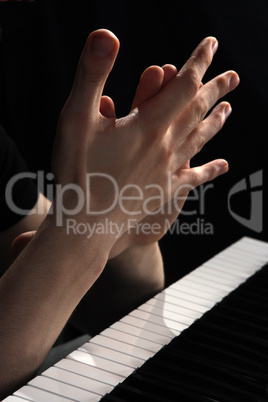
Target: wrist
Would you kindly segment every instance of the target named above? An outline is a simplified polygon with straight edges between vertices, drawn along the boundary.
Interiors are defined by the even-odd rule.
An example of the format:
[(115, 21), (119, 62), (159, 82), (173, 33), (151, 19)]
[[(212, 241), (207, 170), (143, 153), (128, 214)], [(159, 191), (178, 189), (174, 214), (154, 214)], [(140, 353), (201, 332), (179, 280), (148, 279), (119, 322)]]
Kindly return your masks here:
[(114, 240), (109, 236), (94, 233), (89, 239), (85, 234), (79, 232), (67, 231), (66, 225), (56, 226), (53, 216), (47, 215), (41, 226), (25, 251), (28, 253), (30, 259), (38, 262), (38, 258), (44, 261), (44, 255), (47, 263), (43, 265), (46, 270), (53, 271), (53, 275), (57, 278), (64, 277), (64, 282), (77, 283), (86, 292), (96, 280), (103, 270), (107, 262), (109, 252)]
[(117, 256), (109, 261), (109, 266), (117, 272), (123, 277), (134, 283), (137, 281), (139, 283), (143, 281), (146, 285), (155, 286), (158, 291), (164, 286), (164, 270), (162, 257), (158, 242), (155, 242), (148, 245), (134, 245), (129, 247)]

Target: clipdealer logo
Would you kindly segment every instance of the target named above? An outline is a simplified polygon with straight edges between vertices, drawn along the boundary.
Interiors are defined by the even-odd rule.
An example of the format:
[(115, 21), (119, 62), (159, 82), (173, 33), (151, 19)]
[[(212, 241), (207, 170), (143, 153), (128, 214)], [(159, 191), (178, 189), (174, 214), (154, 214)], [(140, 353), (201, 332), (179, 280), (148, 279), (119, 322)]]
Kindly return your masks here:
[[(261, 233), (263, 229), (263, 171), (259, 170), (249, 176), (248, 181), (244, 178), (234, 185), (229, 192), (228, 197), (228, 209), (231, 216), (238, 222), (242, 225), (258, 233)], [(233, 211), (231, 207), (231, 200), (236, 194), (241, 193), (246, 197), (250, 194), (250, 211), (249, 218), (246, 218)]]
[[(133, 200), (139, 198), (143, 203), (143, 208), (147, 215), (151, 213), (147, 208), (150, 201), (155, 199), (155, 195), (147, 199), (143, 192), (143, 190), (134, 185), (128, 185), (120, 189), (113, 177), (99, 173), (89, 174), (88, 181), (88, 190), (85, 192), (75, 184), (69, 184), (65, 186), (56, 185), (54, 189), (53, 183), (54, 176), (50, 173), (45, 176), (44, 172), (39, 171), (37, 174), (28, 172), (18, 174), (11, 178), (6, 187), (5, 195), (7, 204), (11, 211), (19, 215), (38, 213), (43, 213), (42, 206), (37, 205), (37, 209), (29, 210), (23, 210), (16, 206), (13, 199), (13, 186), (20, 180), (24, 178), (37, 179), (38, 192), (46, 193), (50, 200), (57, 192), (57, 203), (48, 213), (52, 213), (54, 208), (55, 209), (58, 226), (63, 226), (63, 216), (75, 217), (85, 204), (86, 205), (87, 213), (93, 215), (103, 214), (113, 209), (118, 202), (119, 205), (123, 212), (131, 216), (140, 214), (142, 211), (128, 211), (126, 202), (131, 198), (126, 192), (131, 188), (137, 192), (132, 195)], [(169, 204), (167, 211), (164, 206), (164, 194), (162, 188), (157, 188), (159, 193), (157, 197), (162, 201), (163, 206), (152, 214), (166, 215), (165, 224), (165, 228), (172, 234), (188, 234), (209, 235), (214, 234), (214, 226), (205, 220), (205, 196), (208, 190), (214, 188), (214, 183), (207, 183), (196, 188), (191, 188), (187, 187), (187, 191), (191, 190), (190, 194), (187, 198), (187, 206), (190, 202), (190, 208), (183, 209), (181, 210), (179, 202), (182, 197), (178, 196), (173, 199), (173, 207)], [(248, 177), (242, 179), (229, 190), (227, 197), (227, 205), (228, 211), (232, 218), (245, 227), (257, 233), (261, 233), (263, 229), (263, 171), (259, 170)], [(114, 187), (114, 200), (108, 209), (97, 211), (90, 210), (90, 199), (87, 198), (90, 191), (90, 181), (92, 177), (99, 176), (108, 180)], [(232, 207), (232, 200), (238, 195), (245, 199), (245, 206), (250, 199), (249, 219), (242, 215), (242, 211), (236, 212)], [(174, 208), (183, 216), (196, 216), (196, 221), (190, 223), (186, 222), (182, 223), (177, 219), (173, 224), (168, 219)], [(65, 208), (63, 201), (65, 191), (73, 191), (77, 198), (77, 205), (70, 209)], [(86, 231), (86, 224), (83, 225), (74, 219), (68, 221), (70, 230), (76, 230), (76, 224), (78, 233)], [(115, 229), (110, 224), (104, 227)], [(90, 234), (93, 229), (87, 230)], [(133, 227), (132, 221), (129, 227)], [(48, 182), (45, 184), (45, 177)], [(99, 232), (101, 228), (96, 228)], [(144, 229), (148, 230), (147, 225)], [(152, 229), (157, 230), (154, 226)]]

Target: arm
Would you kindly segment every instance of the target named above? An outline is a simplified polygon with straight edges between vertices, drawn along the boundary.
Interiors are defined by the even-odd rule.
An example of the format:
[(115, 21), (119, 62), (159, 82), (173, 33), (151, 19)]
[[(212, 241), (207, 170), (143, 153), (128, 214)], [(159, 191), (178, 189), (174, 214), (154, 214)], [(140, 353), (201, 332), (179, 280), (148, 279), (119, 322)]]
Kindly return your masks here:
[(32, 213), (26, 216), (21, 220), (14, 225), (4, 231), (0, 233), (0, 245), (1, 243), (0, 252), (0, 259), (1, 263), (0, 272), (4, 272), (11, 264), (14, 260), (14, 256), (11, 251), (11, 246), (14, 239), (22, 233), (37, 229), (45, 218), (50, 207), (51, 203), (44, 195), (40, 193), (37, 201), (32, 210), (38, 211), (43, 211), (36, 213)]
[[(146, 217), (141, 223), (150, 227), (156, 224), (161, 228), (157, 234), (149, 233), (136, 235), (134, 227), (133, 235), (124, 235), (115, 245), (111, 251), (109, 260), (106, 268), (101, 276), (79, 304), (71, 318), (71, 323), (81, 331), (92, 334), (97, 333), (122, 317), (146, 300), (163, 289), (164, 285), (164, 268), (161, 253), (157, 242), (164, 235), (167, 228), (166, 222), (173, 223), (180, 212), (172, 206), (169, 213), (161, 213)], [(166, 65), (161, 68), (157, 66), (151, 66), (143, 72), (132, 106), (132, 110), (157, 94), (177, 73), (177, 69), (171, 65)], [(113, 107), (110, 99), (105, 97), (101, 103), (101, 113), (107, 117), (115, 117)], [(206, 122), (207, 130), (214, 126), (215, 132), (219, 130), (219, 117), (215, 111)], [(182, 209), (187, 193), (179, 201), (179, 208)], [(223, 102), (220, 106), (229, 110), (229, 103)], [(185, 164), (185, 168), (189, 168), (189, 162)], [(25, 235), (17, 240), (23, 241)]]
[[(157, 226), (157, 233), (148, 232), (144, 234), (134, 228), (131, 234), (125, 234), (117, 241), (110, 253), (110, 258), (102, 275), (86, 295), (75, 311), (71, 318), (71, 323), (82, 331), (92, 334), (99, 332), (119, 319), (164, 288), (165, 278), (162, 258), (158, 243), (168, 229), (167, 220), (170, 226), (176, 219), (187, 197), (188, 192), (193, 188), (189, 188), (177, 203), (180, 210), (177, 210), (171, 202), (165, 206), (164, 212), (146, 217), (140, 224), (153, 228)], [(132, 106), (132, 110), (158, 93), (177, 73), (177, 69), (171, 65), (166, 65), (161, 68), (157, 66), (152, 66), (145, 70), (141, 78)], [(213, 112), (210, 116), (199, 125), (199, 129), (218, 132), (231, 112), (231, 106), (226, 102), (222, 102)], [(223, 161), (223, 174), (228, 169), (228, 165)], [(184, 168), (190, 170), (190, 161), (186, 161)], [(85, 316), (91, 318), (85, 320)]]
[(0, 392), (1, 398), (10, 393), (31, 378), (46, 356), (79, 301), (95, 281), (101, 272), (106, 262), (105, 253), (109, 249), (103, 238), (101, 252), (96, 252), (97, 248), (95, 238), (87, 243), (76, 238), (66, 236), (63, 228), (57, 228), (50, 219), (46, 219), (39, 229), (35, 237), (23, 251), (0, 281), (0, 323), (0, 365), (1, 369), (0, 386)]
[(74, 312), (71, 317), (71, 323), (83, 332), (93, 335), (106, 328), (139, 305), (163, 289), (164, 285), (164, 271), (161, 253), (157, 243), (154, 243), (149, 246), (133, 246), (124, 251), (114, 259), (109, 260), (102, 274), (83, 299)]
[[(0, 337), (1, 365), (4, 369), (0, 379), (1, 396), (6, 394), (31, 377), (44, 358), (75, 307), (101, 274), (117, 238), (111, 231), (95, 233), (89, 238), (84, 235), (66, 234), (67, 224), (71, 211), (75, 211), (75, 219), (77, 223), (103, 226), (107, 219), (121, 227), (123, 234), (129, 228), (129, 215), (122, 209), (118, 199), (114, 204), (114, 193), (104, 180), (97, 180), (88, 188), (88, 173), (106, 174), (113, 178), (120, 189), (129, 189), (127, 208), (138, 223), (149, 214), (143, 209), (144, 201), (152, 200), (149, 213), (159, 208), (164, 203), (173, 198), (185, 183), (195, 186), (218, 176), (221, 172), (222, 161), (218, 160), (199, 168), (185, 169), (185, 164), (213, 134), (212, 132), (189, 136), (188, 130), (190, 122), (193, 128), (197, 126), (216, 101), (234, 87), (229, 85), (230, 80), (238, 76), (233, 72), (227, 72), (208, 83), (207, 92), (203, 94), (207, 105), (194, 99), (203, 76), (212, 59), (216, 40), (208, 37), (199, 45), (180, 73), (163, 88), (157, 95), (145, 102), (126, 117), (117, 121), (112, 117), (105, 117), (100, 112), (100, 105), (103, 88), (119, 48), (118, 40), (110, 32), (99, 30), (90, 35), (80, 61), (73, 89), (60, 117), (55, 146), (53, 164), (57, 187), (56, 195), (49, 213), (34, 237), (2, 278), (0, 288), (0, 314), (1, 328)], [(75, 210), (78, 188), (88, 199), (91, 210), (98, 214), (88, 213), (88, 204), (83, 203)], [(151, 184), (162, 187), (164, 196), (163, 200), (156, 199), (154, 189)], [(135, 197), (137, 187), (144, 191), (145, 200)], [(171, 180), (171, 192), (167, 192), (169, 176)], [(107, 212), (102, 212), (110, 204), (114, 206)], [(105, 109), (113, 109), (109, 100)], [(69, 191), (60, 191), (68, 185)]]

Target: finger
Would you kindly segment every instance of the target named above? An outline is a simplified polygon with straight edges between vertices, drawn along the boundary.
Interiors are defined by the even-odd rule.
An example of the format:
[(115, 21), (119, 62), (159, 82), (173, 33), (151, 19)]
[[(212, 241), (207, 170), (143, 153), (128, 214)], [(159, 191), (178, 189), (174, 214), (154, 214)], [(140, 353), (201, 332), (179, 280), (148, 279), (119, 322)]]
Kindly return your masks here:
[(164, 72), (162, 68), (158, 66), (149, 66), (143, 73), (140, 80), (131, 109), (132, 110), (139, 105), (153, 96), (158, 93), (161, 88), (163, 82), (164, 76)]
[(217, 48), (217, 40), (211, 36), (202, 41), (179, 72), (155, 97), (144, 103), (143, 112), (143, 119), (146, 126), (151, 128), (152, 132), (158, 132), (160, 133), (166, 130), (175, 118), (193, 98), (199, 89), (201, 81), (212, 60), (214, 54)]
[(104, 117), (109, 118), (115, 118), (116, 116), (115, 110), (115, 106), (113, 101), (110, 97), (106, 96), (102, 96), (101, 98), (100, 107), (100, 112)]
[(34, 236), (36, 232), (37, 231), (31, 231), (23, 233), (22, 234), (15, 238), (11, 246), (11, 250), (14, 257), (17, 257), (27, 245)]
[(181, 196), (180, 191), (184, 194), (187, 186), (189, 191), (195, 188), (200, 185), (212, 180), (221, 175), (227, 172), (229, 168), (227, 160), (222, 159), (217, 159), (201, 166), (189, 169), (179, 170), (176, 176), (175, 185), (177, 181), (177, 191), (175, 191), (175, 196)]
[(164, 72), (164, 77), (162, 85), (162, 87), (166, 85), (169, 81), (175, 77), (177, 73), (178, 72), (176, 67), (175, 66), (170, 64), (165, 64), (167, 65), (162, 66), (162, 68)]
[(119, 41), (113, 33), (104, 29), (94, 31), (90, 36), (89, 36), (81, 57), (79, 63), (74, 84), (68, 104), (72, 109), (72, 110), (82, 114), (88, 114), (89, 112), (94, 116), (98, 116), (99, 112), (101, 97), (106, 80), (112, 68), (119, 49)]
[(229, 92), (235, 89), (239, 83), (239, 78), (236, 72), (232, 71), (229, 71), (218, 76), (204, 85), (200, 88), (197, 94), (191, 102), (187, 106), (176, 120), (173, 125), (177, 125), (180, 132), (180, 140), (186, 137), (203, 119), (208, 112), (214, 105), (217, 101)]
[(145, 101), (157, 94), (160, 90), (165, 85), (177, 74), (177, 70), (175, 66), (168, 64), (161, 68), (157, 66), (151, 66), (146, 69), (143, 73), (141, 77), (139, 85), (132, 105), (131, 110), (140, 105)]
[(186, 162), (199, 152), (208, 141), (221, 130), (226, 120), (229, 116), (232, 110), (230, 104), (227, 102), (222, 102), (215, 107), (209, 116), (198, 125), (186, 139), (182, 143), (178, 144), (178, 148), (177, 155), (179, 154), (181, 160), (177, 161), (175, 160), (176, 156), (176, 151), (174, 154), (174, 164), (178, 163), (179, 165)]

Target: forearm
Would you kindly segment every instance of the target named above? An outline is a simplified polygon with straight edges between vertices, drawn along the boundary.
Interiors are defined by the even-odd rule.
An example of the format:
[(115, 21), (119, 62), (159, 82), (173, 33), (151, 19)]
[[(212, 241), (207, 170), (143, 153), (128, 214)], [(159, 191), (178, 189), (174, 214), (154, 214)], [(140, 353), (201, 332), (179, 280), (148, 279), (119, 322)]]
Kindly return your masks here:
[(51, 203), (43, 194), (39, 193), (38, 199), (32, 210), (30, 214), (27, 215), (21, 220), (14, 225), (4, 231), (0, 233), (0, 242), (1, 246), (0, 251), (0, 274), (6, 270), (11, 264), (14, 260), (11, 250), (11, 246), (14, 239), (19, 235), (24, 232), (30, 231), (37, 230), (45, 218), (50, 207)]
[(0, 363), (1, 367), (0, 386), (0, 394), (1, 398), (14, 390), (33, 375), (46, 356), (72, 312), (83, 296), (95, 281), (105, 265), (105, 253), (101, 253), (93, 239), (90, 243), (81, 239), (72, 238), (64, 233), (64, 228), (50, 227), (46, 220), (36, 235), (3, 277), (0, 282)]
[[(164, 285), (164, 271), (161, 253), (157, 242), (147, 246), (134, 246), (129, 248), (118, 256), (108, 262), (102, 274), (83, 299), (72, 316), (70, 321), (82, 331), (93, 334), (99, 332), (116, 321), (149, 298), (163, 289)], [(84, 317), (88, 317), (87, 321)]]

